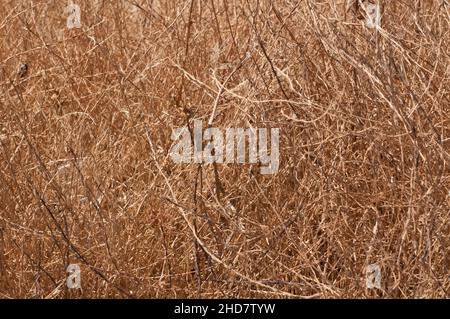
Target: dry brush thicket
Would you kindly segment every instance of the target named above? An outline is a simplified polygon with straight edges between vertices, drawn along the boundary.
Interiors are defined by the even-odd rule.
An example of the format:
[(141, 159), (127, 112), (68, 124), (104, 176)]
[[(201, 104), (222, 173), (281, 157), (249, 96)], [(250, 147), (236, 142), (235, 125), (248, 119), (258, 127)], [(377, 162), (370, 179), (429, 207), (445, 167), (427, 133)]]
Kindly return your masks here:
[[(192, 0), (80, 1), (82, 28), (67, 29), (63, 1), (24, 1), (0, 0), (0, 297), (40, 298), (89, 297), (332, 297), (449, 297), (450, 285), (450, 203), (449, 1), (382, 1), (382, 29), (367, 29), (355, 4), (348, 7), (346, 1)], [(214, 128), (253, 127), (281, 128), (280, 171), (273, 175), (260, 175), (258, 165), (177, 165), (168, 158), (172, 129), (210, 118), (215, 105)], [(69, 290), (65, 283), (67, 265), (79, 264), (82, 271), (82, 290)], [(365, 267), (375, 263), (382, 267), (381, 289), (366, 289)]]

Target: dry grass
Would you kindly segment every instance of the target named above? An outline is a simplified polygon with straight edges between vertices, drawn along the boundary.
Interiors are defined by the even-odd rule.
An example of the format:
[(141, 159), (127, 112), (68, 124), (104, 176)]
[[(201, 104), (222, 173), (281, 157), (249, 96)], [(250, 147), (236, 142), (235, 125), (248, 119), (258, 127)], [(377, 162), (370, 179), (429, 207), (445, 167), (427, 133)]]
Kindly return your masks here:
[[(450, 171), (449, 32), (450, 6), (448, 1), (383, 1), (382, 31), (368, 30), (343, 0), (262, 1), (136, 0), (139, 8), (126, 1), (80, 1), (82, 29), (66, 29), (65, 2), (0, 0), (0, 297), (42, 298), (87, 297), (400, 297), (450, 297)], [(168, 157), (171, 130), (197, 119), (208, 120), (219, 93), (214, 127), (281, 127), (281, 166), (277, 175), (261, 175), (254, 165), (176, 165)], [(375, 262), (382, 268), (382, 290), (365, 289), (365, 268)], [(65, 288), (66, 268), (69, 263), (78, 263), (82, 270), (82, 291)], [(19, 63), (28, 64), (26, 75), (17, 76)]]

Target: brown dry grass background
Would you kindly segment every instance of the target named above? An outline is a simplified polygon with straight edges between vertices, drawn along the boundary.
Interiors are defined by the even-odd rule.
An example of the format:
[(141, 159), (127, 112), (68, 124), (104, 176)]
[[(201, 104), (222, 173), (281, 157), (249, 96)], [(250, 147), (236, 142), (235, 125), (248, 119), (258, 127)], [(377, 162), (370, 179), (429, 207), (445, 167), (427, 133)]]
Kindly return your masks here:
[[(366, 29), (353, 8), (347, 11), (345, 1), (193, 0), (80, 1), (82, 29), (66, 28), (65, 1), (0, 1), (0, 297), (38, 298), (93, 297), (330, 297), (450, 297), (450, 282), (450, 200), (449, 3), (445, 1), (383, 1), (382, 31)], [(171, 130), (201, 118), (205, 124), (218, 100), (213, 127), (277, 127), (281, 128), (280, 169), (276, 175), (260, 175), (256, 165), (176, 165), (168, 158)], [(382, 290), (365, 288), (365, 266), (376, 262), (382, 268)], [(66, 266), (72, 263), (81, 265), (82, 290), (66, 289)], [(28, 63), (28, 73), (23, 79), (16, 75), (19, 63)]]

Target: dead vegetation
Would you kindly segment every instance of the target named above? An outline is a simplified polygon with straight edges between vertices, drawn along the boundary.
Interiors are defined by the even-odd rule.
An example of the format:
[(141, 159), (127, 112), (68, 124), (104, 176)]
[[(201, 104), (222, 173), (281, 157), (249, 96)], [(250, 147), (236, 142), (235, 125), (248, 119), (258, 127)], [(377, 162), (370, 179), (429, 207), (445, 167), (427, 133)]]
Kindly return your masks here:
[[(82, 29), (67, 29), (63, 1), (1, 1), (0, 24), (0, 296), (35, 298), (93, 297), (227, 297), (448, 297), (450, 288), (450, 174), (449, 31), (450, 5), (446, 0), (383, 1), (382, 29), (367, 29), (356, 9), (349, 9), (347, 1), (191, 0), (80, 1)], [(281, 168), (277, 175), (261, 175), (254, 165), (176, 165), (168, 158), (171, 130), (198, 119), (208, 122), (215, 104), (214, 127), (279, 127), (281, 131)], [(82, 290), (68, 290), (65, 285), (66, 267), (73, 262), (82, 268)], [(382, 269), (382, 289), (366, 289), (365, 266), (376, 262)]]

